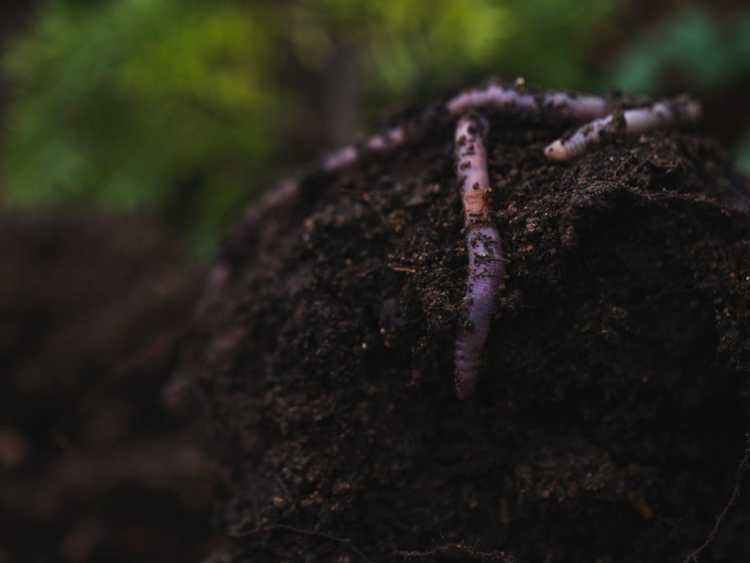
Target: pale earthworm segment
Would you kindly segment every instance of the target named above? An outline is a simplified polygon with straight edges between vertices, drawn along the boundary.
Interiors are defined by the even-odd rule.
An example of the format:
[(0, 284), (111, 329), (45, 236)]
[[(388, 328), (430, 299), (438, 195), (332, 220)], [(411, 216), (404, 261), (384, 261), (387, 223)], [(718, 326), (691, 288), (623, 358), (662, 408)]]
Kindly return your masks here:
[(351, 145), (347, 145), (330, 153), (323, 161), (323, 168), (325, 171), (332, 172), (350, 165), (354, 163), (359, 157), (359, 152), (355, 146)]
[(486, 153), (482, 136), (482, 125), (475, 116), (464, 116), (458, 120), (455, 136), (456, 164), (459, 187), (461, 192), (464, 211), (468, 260), (468, 274), (464, 300), (466, 307), (466, 323), (458, 329), (455, 351), (455, 384), (457, 397), (463, 400), (471, 397), (477, 384), (482, 350), (486, 341), (503, 273), (503, 262), (500, 236), (490, 217), (488, 202), (489, 184)]
[(535, 112), (547, 111), (579, 120), (591, 119), (605, 115), (608, 110), (607, 100), (598, 96), (589, 96), (573, 94), (565, 92), (552, 92), (533, 94), (523, 90), (495, 83), (491, 83), (483, 87), (462, 92), (447, 102), (446, 106), (449, 112), (454, 115), (460, 115), (468, 111), (479, 109), (483, 107), (492, 107), (496, 109), (508, 111)]
[(354, 145), (348, 145), (337, 150), (329, 154), (323, 161), (322, 167), (325, 172), (334, 172), (356, 162), (365, 152), (378, 153), (394, 149), (403, 144), (406, 140), (406, 134), (403, 127), (394, 127), (384, 132), (376, 134), (366, 139), (361, 147)]
[(664, 127), (697, 121), (701, 114), (701, 108), (699, 103), (685, 98), (679, 98), (674, 100), (654, 103), (653, 105), (616, 112), (592, 121), (581, 127), (568, 137), (556, 140), (545, 148), (544, 154), (549, 160), (562, 161), (567, 160), (581, 154), (590, 146), (599, 142), (608, 136), (622, 134), (637, 134)]

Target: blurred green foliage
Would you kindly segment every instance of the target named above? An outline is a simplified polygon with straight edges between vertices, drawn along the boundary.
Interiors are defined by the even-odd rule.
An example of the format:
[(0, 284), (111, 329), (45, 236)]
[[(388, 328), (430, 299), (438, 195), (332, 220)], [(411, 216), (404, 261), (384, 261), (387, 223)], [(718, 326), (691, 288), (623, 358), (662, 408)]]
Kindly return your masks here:
[(253, 194), (265, 188), (293, 156), (285, 145), (310, 99), (307, 86), (289, 78), (289, 69), (302, 69), (314, 78), (343, 49), (355, 54), (360, 110), (375, 116), (383, 104), (400, 105), (419, 94), (488, 74), (523, 75), (535, 82), (570, 87), (586, 86), (590, 74), (584, 55), (614, 9), (613, 0), (398, 0), (291, 0), (275, 2), (241, 2), (229, 0), (66, 0), (46, 4), (30, 33), (16, 42), (3, 63), (16, 92), (9, 113), (5, 160), (7, 186), (3, 198), (13, 204), (98, 205), (111, 210), (152, 213), (179, 226), (199, 253), (208, 253), (225, 224), (230, 223)]
[[(694, 8), (679, 14), (664, 25), (635, 39), (631, 47), (624, 53), (612, 76), (612, 85), (625, 91), (658, 95), (677, 74), (681, 84), (687, 85), (690, 90), (698, 95), (728, 87), (746, 77), (750, 77), (750, 11), (735, 17), (730, 21), (717, 21), (708, 10)], [(738, 167), (750, 174), (750, 138), (736, 149)]]
[(750, 73), (750, 12), (730, 23), (714, 21), (708, 11), (692, 9), (678, 15), (674, 20), (637, 39), (624, 55), (614, 74), (613, 80), (615, 85), (627, 91), (654, 94), (663, 89), (665, 81), (669, 79), (671, 69), (689, 77), (694, 86), (704, 90), (718, 87)]
[(95, 9), (85, 5), (52, 4), (42, 15), (33, 33), (19, 42), (6, 60), (6, 67), (18, 90), (9, 117), (6, 163), (8, 179), (7, 199), (12, 203), (86, 205), (96, 203), (115, 210), (147, 210), (185, 215), (177, 218), (195, 230), (189, 234), (198, 242), (212, 237), (211, 226), (226, 205), (237, 201), (252, 167), (268, 155), (274, 142), (273, 115), (281, 110), (271, 77), (270, 35), (250, 11), (230, 3), (219, 5), (195, 2), (188, 11), (184, 1), (129, 0), (103, 4)]

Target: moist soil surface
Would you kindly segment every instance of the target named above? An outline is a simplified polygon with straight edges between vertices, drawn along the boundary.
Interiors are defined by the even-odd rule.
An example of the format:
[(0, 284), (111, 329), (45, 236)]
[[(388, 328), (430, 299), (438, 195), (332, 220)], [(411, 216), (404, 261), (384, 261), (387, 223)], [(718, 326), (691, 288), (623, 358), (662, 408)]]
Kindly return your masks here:
[(183, 358), (182, 372), (198, 384), (210, 417), (210, 437), (228, 474), (220, 519), (229, 542), (215, 560), (264, 562), (509, 561), (521, 562), (681, 562), (697, 549), (700, 562), (742, 562), (750, 551), (750, 503), (746, 494), (731, 495), (744, 476), (750, 393), (750, 225), (747, 190), (715, 143), (687, 130), (608, 140), (567, 165), (545, 162), (542, 149), (571, 126), (553, 120), (486, 113), (490, 126), (487, 144), (494, 216), (503, 240), (506, 272), (484, 354), (476, 397), (461, 403), (453, 388), (454, 344), (463, 315), (467, 263), (461, 206), (454, 169), (452, 124), (437, 117), (424, 120), (408, 144), (387, 154), (367, 156), (339, 173), (314, 172), (302, 178), (300, 193), (230, 240), (233, 276), (201, 316)]

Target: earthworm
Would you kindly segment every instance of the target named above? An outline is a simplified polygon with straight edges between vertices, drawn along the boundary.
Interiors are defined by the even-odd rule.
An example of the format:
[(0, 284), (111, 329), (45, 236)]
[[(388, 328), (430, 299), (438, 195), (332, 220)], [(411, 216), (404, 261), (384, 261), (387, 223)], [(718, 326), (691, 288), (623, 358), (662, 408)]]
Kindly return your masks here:
[(355, 162), (359, 156), (359, 150), (353, 145), (347, 145), (329, 154), (323, 161), (323, 169), (328, 172), (332, 172), (345, 167)]
[(360, 158), (362, 153), (367, 151), (375, 153), (391, 150), (403, 144), (406, 140), (406, 133), (404, 127), (394, 127), (386, 131), (373, 135), (365, 140), (361, 147), (354, 145), (348, 145), (337, 150), (329, 154), (323, 161), (322, 167), (325, 172), (334, 172), (355, 162)]
[(474, 115), (460, 117), (455, 134), (455, 145), (457, 174), (463, 202), (468, 260), (468, 273), (464, 300), (466, 304), (466, 323), (458, 329), (455, 348), (455, 385), (457, 397), (462, 400), (472, 397), (477, 382), (481, 358), (503, 273), (503, 261), (500, 236), (490, 217), (488, 202), (489, 183), (486, 153), (482, 137), (483, 125)]
[(616, 112), (590, 122), (577, 129), (573, 134), (566, 138), (556, 140), (545, 148), (544, 153), (549, 160), (564, 161), (579, 155), (585, 151), (589, 146), (598, 142), (608, 135), (622, 133), (640, 133), (666, 126), (696, 121), (701, 116), (701, 107), (699, 103), (683, 97), (672, 100), (655, 103), (649, 106)]
[(392, 149), (404, 143), (406, 139), (406, 134), (403, 127), (394, 127), (383, 133), (374, 135), (366, 141), (366, 145), (369, 150), (376, 152)]
[(449, 112), (454, 115), (460, 115), (470, 110), (486, 106), (504, 110), (520, 110), (530, 112), (539, 112), (543, 110), (550, 110), (564, 116), (568, 116), (581, 120), (592, 119), (606, 115), (608, 103), (604, 98), (597, 96), (586, 96), (563, 92), (552, 92), (535, 94), (495, 83), (483, 87), (466, 91), (457, 95), (447, 102), (446, 106)]

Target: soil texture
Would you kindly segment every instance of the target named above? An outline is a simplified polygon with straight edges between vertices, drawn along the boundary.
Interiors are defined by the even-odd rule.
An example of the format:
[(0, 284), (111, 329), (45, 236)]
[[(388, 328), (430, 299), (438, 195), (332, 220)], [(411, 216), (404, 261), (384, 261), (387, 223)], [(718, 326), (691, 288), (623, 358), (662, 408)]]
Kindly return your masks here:
[(215, 561), (262, 562), (514, 561), (518, 563), (680, 563), (709, 539), (697, 555), (701, 562), (738, 562), (750, 554), (750, 500), (738, 488), (744, 476), (750, 397), (750, 224), (747, 189), (715, 142), (687, 130), (608, 140), (567, 165), (545, 162), (542, 148), (571, 128), (555, 120), (486, 113), (491, 128), (487, 141), (494, 216), (504, 243), (506, 273), (483, 359), (477, 397), (458, 402), (452, 385), (456, 329), (463, 321), (467, 261), (462, 212), (454, 170), (452, 124), (440, 118), (428, 119), (408, 145), (384, 155), (366, 157), (339, 173), (312, 172), (302, 179), (300, 193), (228, 244), (235, 248), (230, 281), (199, 318), (182, 362), (182, 372), (198, 385), (210, 418), (210, 437), (229, 476), (220, 520), (230, 544), (215, 556)]

